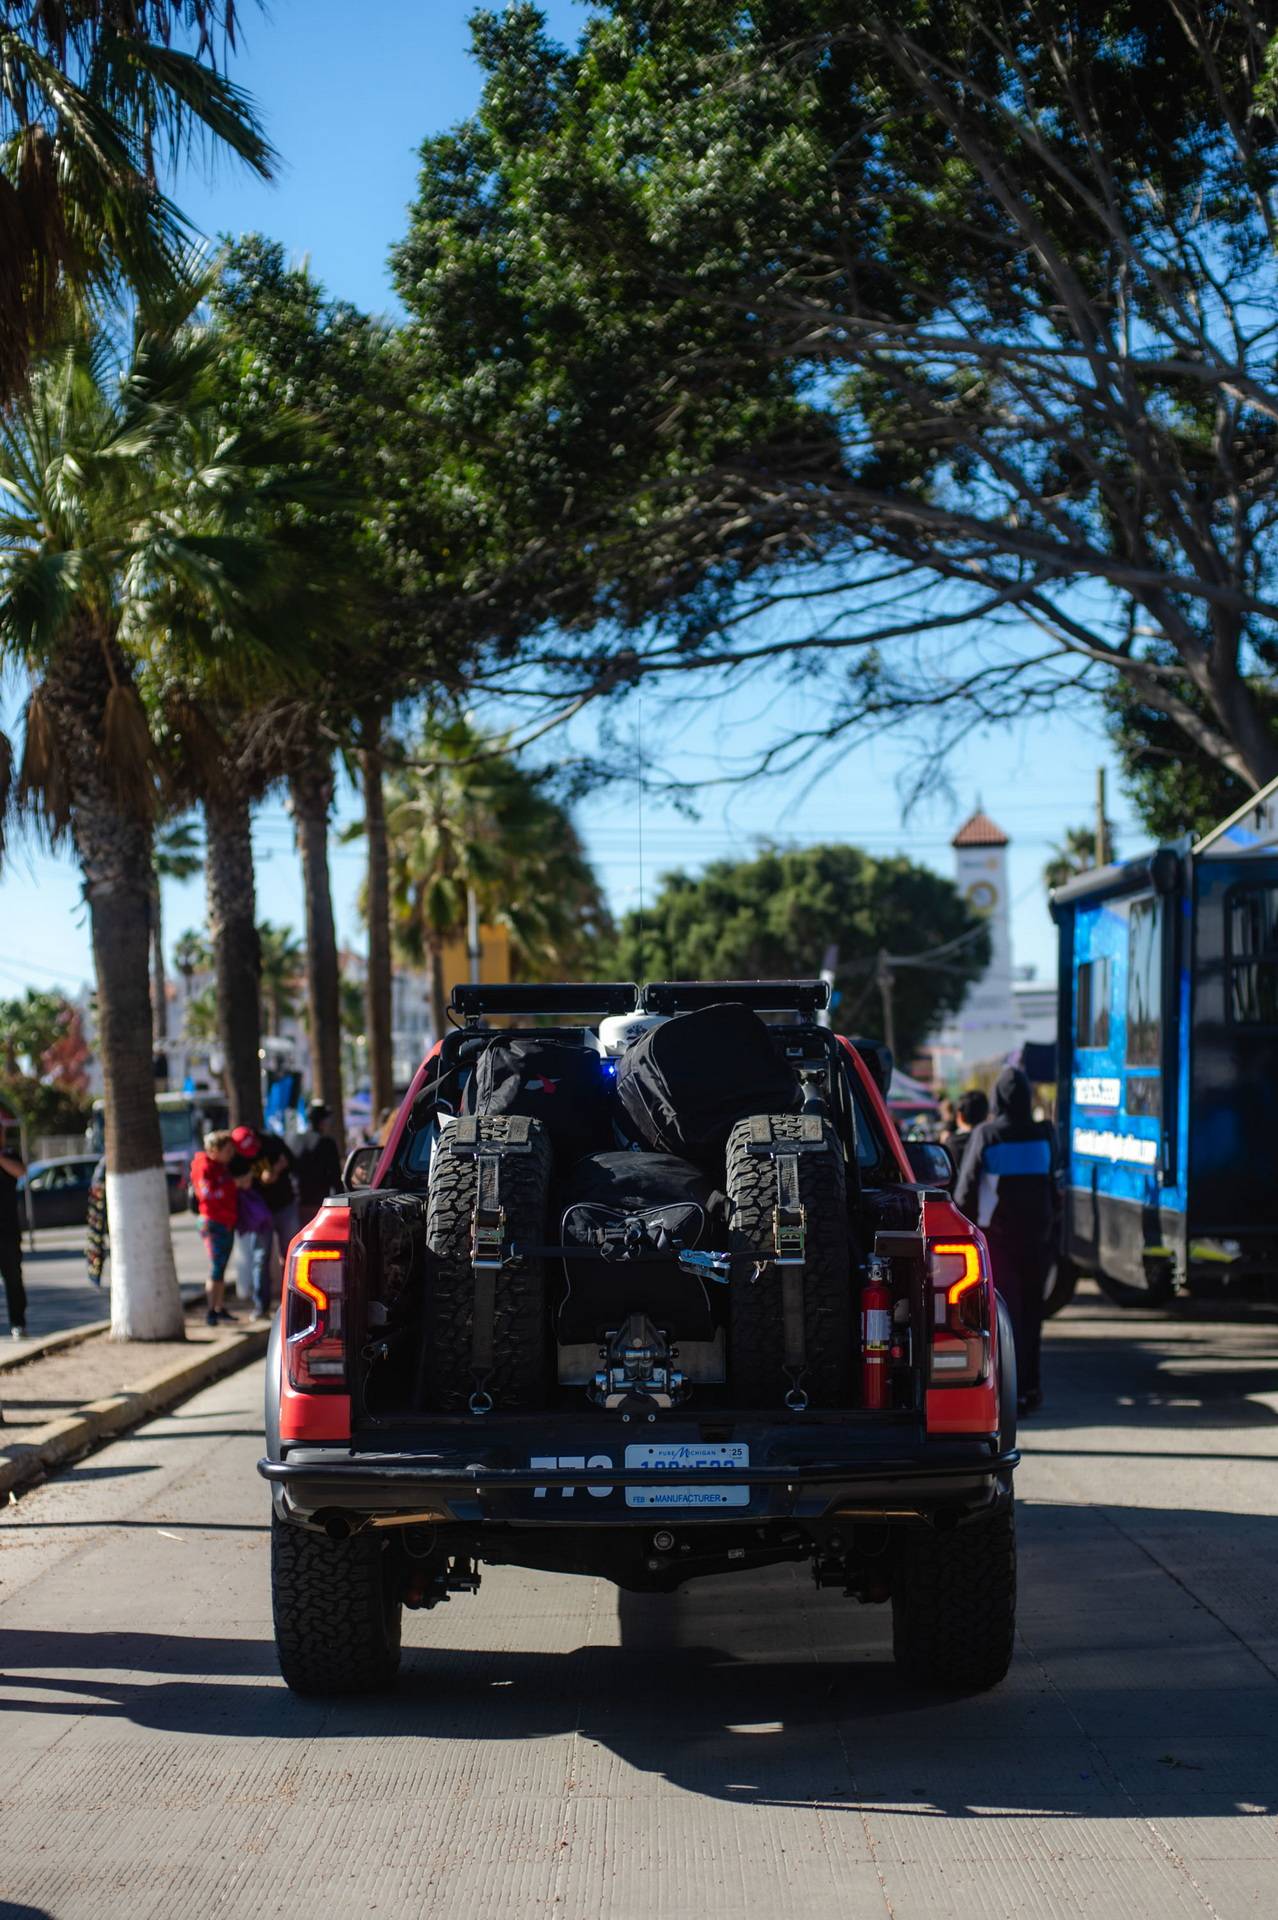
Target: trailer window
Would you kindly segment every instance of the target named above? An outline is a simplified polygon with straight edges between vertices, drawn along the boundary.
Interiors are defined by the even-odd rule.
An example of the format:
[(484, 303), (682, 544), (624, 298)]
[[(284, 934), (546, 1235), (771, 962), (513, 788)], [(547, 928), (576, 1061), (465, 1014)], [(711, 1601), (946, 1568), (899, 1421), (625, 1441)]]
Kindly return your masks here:
[(1247, 887), (1236, 892), (1230, 901), (1228, 959), (1231, 1015), (1236, 1024), (1278, 1026), (1278, 885)]
[(1161, 1059), (1161, 1004), (1162, 1000), (1161, 927), (1161, 903), (1155, 899), (1133, 902), (1129, 916), (1129, 946), (1127, 1012), (1126, 1063), (1132, 1066), (1158, 1067)]
[(1110, 1035), (1110, 983), (1111, 965), (1108, 957), (1099, 957), (1080, 964), (1077, 973), (1076, 1044), (1082, 1048), (1103, 1048), (1108, 1046)]

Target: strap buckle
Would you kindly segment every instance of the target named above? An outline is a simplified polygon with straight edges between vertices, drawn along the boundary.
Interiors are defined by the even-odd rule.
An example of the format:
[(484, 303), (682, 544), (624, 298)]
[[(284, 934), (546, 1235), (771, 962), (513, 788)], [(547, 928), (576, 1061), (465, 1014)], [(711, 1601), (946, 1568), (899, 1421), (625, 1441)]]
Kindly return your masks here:
[(478, 1270), (499, 1270), (504, 1264), (507, 1227), (506, 1216), (500, 1197), (500, 1154), (479, 1153), (478, 1158), (478, 1175), (475, 1206), (472, 1218), (472, 1266)]

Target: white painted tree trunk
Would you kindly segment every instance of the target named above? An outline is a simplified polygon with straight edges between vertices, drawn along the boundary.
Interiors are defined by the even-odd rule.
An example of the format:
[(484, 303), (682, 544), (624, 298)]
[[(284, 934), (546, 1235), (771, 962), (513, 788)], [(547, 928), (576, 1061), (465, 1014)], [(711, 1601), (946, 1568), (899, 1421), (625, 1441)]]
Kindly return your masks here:
[(161, 1166), (120, 1174), (107, 1172), (106, 1187), (110, 1257), (111, 1303), (111, 1335), (112, 1339), (183, 1340), (184, 1318), (173, 1253), (169, 1216), (168, 1182)]

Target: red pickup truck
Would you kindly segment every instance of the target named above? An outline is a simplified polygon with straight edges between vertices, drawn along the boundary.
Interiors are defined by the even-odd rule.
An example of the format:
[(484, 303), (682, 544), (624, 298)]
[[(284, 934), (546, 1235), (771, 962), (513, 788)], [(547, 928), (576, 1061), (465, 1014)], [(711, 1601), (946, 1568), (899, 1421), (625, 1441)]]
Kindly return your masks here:
[[(456, 987), (456, 1027), (422, 1064), (368, 1182), (331, 1197), (293, 1245), (268, 1359), (265, 1476), (271, 1488), (274, 1615), (281, 1670), (292, 1688), (321, 1694), (384, 1687), (398, 1670), (401, 1612), (478, 1588), (482, 1562), (602, 1575), (629, 1589), (669, 1591), (693, 1577), (797, 1560), (855, 1601), (892, 1604), (895, 1663), (910, 1682), (971, 1691), (998, 1683), (1011, 1660), (1015, 1605), (1016, 1391), (1012, 1342), (980, 1233), (954, 1207), (944, 1149), (900, 1141), (885, 1109), (886, 1051), (823, 1026), (824, 983), (785, 981)], [(700, 1135), (643, 1093), (638, 1056), (609, 1054), (598, 1026), (627, 1013), (665, 1024), (646, 1061), (722, 1116)], [(768, 1051), (768, 1111), (749, 1110), (743, 1053)], [(678, 1078), (708, 1035), (739, 1030), (749, 1042)], [(734, 1119), (729, 1090), (740, 1082), (748, 1108)], [(688, 1159), (665, 1149), (696, 1137)]]

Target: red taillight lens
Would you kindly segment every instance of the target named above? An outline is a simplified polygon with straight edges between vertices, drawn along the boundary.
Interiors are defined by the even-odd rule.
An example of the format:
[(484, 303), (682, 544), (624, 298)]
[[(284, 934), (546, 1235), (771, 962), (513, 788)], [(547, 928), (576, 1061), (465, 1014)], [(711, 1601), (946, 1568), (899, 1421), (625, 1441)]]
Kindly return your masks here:
[(289, 1259), (285, 1291), (287, 1372), (291, 1388), (308, 1392), (346, 1391), (347, 1375), (344, 1329), (345, 1258), (342, 1248), (303, 1245), (295, 1249)]
[(933, 1294), (933, 1326), (930, 1356), (930, 1381), (933, 1386), (977, 1384), (988, 1376), (991, 1284), (976, 1241), (938, 1241), (929, 1243), (928, 1268)]

